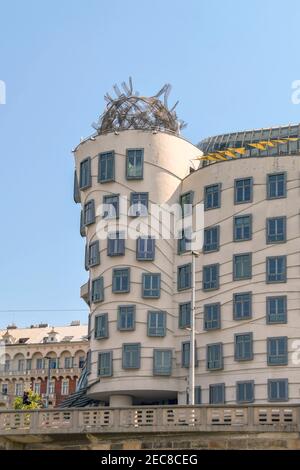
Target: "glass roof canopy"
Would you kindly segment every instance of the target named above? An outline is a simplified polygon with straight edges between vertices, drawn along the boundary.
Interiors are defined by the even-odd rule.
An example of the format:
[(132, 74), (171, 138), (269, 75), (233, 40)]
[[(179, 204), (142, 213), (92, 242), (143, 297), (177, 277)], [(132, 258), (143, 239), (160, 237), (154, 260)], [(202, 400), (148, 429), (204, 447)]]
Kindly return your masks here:
[[(238, 148), (247, 146), (247, 144), (256, 143), (262, 141), (268, 141), (272, 139), (276, 139), (292, 137), (296, 138), (300, 138), (300, 124), (292, 125), (268, 128), (224, 134), (207, 138), (203, 140), (198, 144), (198, 148), (205, 154), (208, 154), (224, 150), (230, 148)], [(255, 156), (263, 156), (295, 154), (300, 153), (300, 140), (296, 141), (286, 142), (277, 146), (267, 148), (263, 150), (255, 148), (247, 148), (246, 152), (238, 158), (241, 158)], [(207, 164), (212, 162), (203, 161), (203, 164)]]

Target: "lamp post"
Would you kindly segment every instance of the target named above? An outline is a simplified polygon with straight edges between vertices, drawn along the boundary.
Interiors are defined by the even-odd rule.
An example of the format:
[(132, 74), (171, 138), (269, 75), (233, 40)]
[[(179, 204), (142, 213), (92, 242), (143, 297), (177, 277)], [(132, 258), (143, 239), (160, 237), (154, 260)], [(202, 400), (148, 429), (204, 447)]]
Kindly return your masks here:
[(192, 287), (191, 316), (190, 349), (190, 358), (189, 381), (189, 404), (194, 406), (195, 402), (195, 338), (196, 328), (195, 321), (196, 299), (196, 281), (195, 277), (196, 271), (196, 259), (200, 253), (196, 251), (192, 251)]

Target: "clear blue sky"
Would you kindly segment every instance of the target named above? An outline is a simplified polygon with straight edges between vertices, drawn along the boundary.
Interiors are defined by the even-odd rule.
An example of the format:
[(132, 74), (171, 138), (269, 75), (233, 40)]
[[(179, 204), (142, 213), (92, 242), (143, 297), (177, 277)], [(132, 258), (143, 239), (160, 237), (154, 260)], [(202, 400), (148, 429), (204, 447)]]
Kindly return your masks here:
[[(20, 326), (42, 321), (60, 325), (73, 319), (86, 320), (85, 304), (79, 298), (79, 287), (87, 278), (83, 265), (84, 243), (79, 234), (79, 207), (72, 202), (73, 162), (71, 151), (81, 137), (91, 133), (90, 125), (104, 108), (103, 94), (132, 74), (136, 89), (145, 94), (154, 94), (166, 81), (174, 85), (170, 101), (179, 99), (178, 115), (189, 123), (184, 135), (195, 143), (206, 136), (224, 132), (300, 121), (300, 106), (291, 104), (291, 82), (300, 78), (299, 46), (300, 42), (300, 0), (253, 0), (246, 2), (238, 0), (152, 0), (147, 2), (139, 0), (71, 0), (0, 0), (0, 79), (7, 83), (7, 105), (0, 105), (1, 198), (0, 263), (0, 328), (13, 320)], [(45, 312), (46, 309), (74, 311)], [(26, 313), (17, 310), (34, 310)]]

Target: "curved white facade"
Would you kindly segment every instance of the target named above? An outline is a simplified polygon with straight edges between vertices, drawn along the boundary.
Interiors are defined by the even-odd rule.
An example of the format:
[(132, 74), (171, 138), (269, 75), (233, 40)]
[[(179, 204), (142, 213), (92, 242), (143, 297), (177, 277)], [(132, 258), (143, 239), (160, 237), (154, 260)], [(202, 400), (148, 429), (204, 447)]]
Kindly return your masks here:
[[(174, 277), (176, 273), (175, 263), (177, 244), (175, 239), (157, 239), (155, 245), (155, 259), (151, 261), (137, 261), (136, 256), (136, 240), (127, 238), (125, 242), (125, 256), (107, 257), (107, 240), (100, 241), (100, 265), (90, 269), (90, 280), (102, 275), (104, 279), (104, 302), (91, 305), (90, 335), (91, 355), (91, 373), (89, 377), (89, 383), (97, 382), (97, 373), (98, 353), (103, 350), (112, 352), (113, 376), (103, 378), (91, 387), (90, 394), (106, 401), (112, 396), (117, 395), (118, 403), (126, 403), (126, 396), (132, 397), (139, 402), (149, 402), (177, 398), (178, 385), (175, 360), (177, 319), (177, 305), (174, 298), (176, 281)], [(80, 163), (89, 156), (91, 160), (92, 185), (81, 193), (81, 202), (83, 206), (89, 199), (94, 199), (96, 208), (105, 195), (120, 194), (129, 198), (132, 192), (148, 192), (150, 216), (152, 204), (172, 204), (178, 202), (182, 180), (189, 173), (189, 169), (193, 164), (192, 160), (201, 153), (198, 148), (181, 138), (167, 133), (146, 132), (138, 130), (127, 130), (118, 134), (112, 133), (98, 136), (79, 145), (75, 153), (77, 174), (80, 174)], [(172, 368), (175, 376), (153, 376), (153, 349), (167, 349), (173, 350)], [(126, 178), (126, 150), (133, 149), (143, 149), (144, 159), (143, 178), (138, 180), (130, 180)], [(98, 183), (98, 154), (112, 150), (115, 155), (115, 182)], [(147, 337), (147, 323), (148, 311), (163, 310), (166, 316), (166, 334), (162, 337)], [(122, 344), (140, 343), (141, 350), (140, 367), (136, 370), (124, 370), (122, 366)], [(142, 298), (142, 274), (151, 272), (160, 273), (161, 279), (160, 297), (156, 299)], [(122, 267), (130, 268), (130, 292), (121, 294), (112, 292), (112, 269)], [(119, 331), (117, 327), (118, 305), (135, 305), (135, 328), (131, 331)], [(95, 339), (95, 316), (103, 313), (108, 313), (109, 338)], [(96, 239), (97, 222), (102, 218), (100, 214), (95, 223), (86, 228), (87, 245)]]
[[(91, 160), (91, 182), (80, 194), (82, 207), (90, 200), (95, 200), (96, 220), (85, 227), (87, 246), (97, 240), (97, 225), (103, 217), (96, 209), (106, 195), (127, 195), (129, 200), (132, 192), (148, 193), (150, 215), (152, 204), (178, 203), (181, 195), (189, 192), (193, 193), (193, 205), (204, 202), (206, 186), (218, 185), (220, 198), (217, 207), (205, 211), (204, 224), (206, 228), (218, 226), (218, 245), (214, 251), (200, 254), (196, 262), (196, 338), (197, 360), (196, 374), (197, 400), (203, 403), (220, 403), (284, 401), (299, 402), (300, 377), (295, 340), (300, 339), (299, 248), (300, 224), (298, 202), (300, 195), (299, 184), (300, 164), (299, 155), (242, 158), (210, 165), (191, 173), (192, 160), (201, 153), (198, 148), (181, 138), (167, 133), (136, 130), (127, 130), (122, 132), (99, 135), (81, 143), (75, 150), (76, 173), (80, 179), (81, 163), (89, 156)], [(89, 378), (89, 395), (112, 405), (175, 402), (186, 404), (189, 368), (184, 366), (182, 343), (189, 341), (190, 330), (179, 327), (179, 304), (191, 302), (191, 288), (178, 290), (177, 267), (191, 262), (190, 253), (178, 254), (177, 239), (157, 239), (155, 243), (155, 256), (153, 261), (138, 261), (136, 255), (136, 240), (125, 239), (125, 254), (118, 256), (107, 256), (107, 240), (100, 240), (100, 263), (89, 268), (90, 290), (92, 281), (102, 276), (104, 284), (104, 301), (90, 303), (90, 336), (91, 364)], [(126, 153), (128, 149), (143, 149), (143, 178), (129, 180), (126, 175)], [(114, 181), (98, 182), (98, 154), (114, 151)], [(142, 298), (142, 276), (146, 273), (160, 273), (161, 285), (159, 298)], [(156, 375), (153, 365), (154, 350), (170, 350), (172, 357), (172, 369), (169, 375)], [(267, 219), (285, 217), (285, 240), (272, 243), (266, 239)], [(165, 335), (156, 337), (148, 335), (148, 311), (165, 311)], [(113, 272), (114, 268), (130, 268), (130, 292), (114, 293), (112, 287)], [(125, 305), (133, 305), (135, 309), (135, 325), (130, 331), (120, 331), (118, 324), (118, 308)], [(234, 241), (234, 216), (250, 216), (252, 227), (247, 240)], [(280, 297), (279, 307), (286, 306), (286, 319), (280, 317), (280, 322), (267, 323), (267, 298)], [(268, 174), (283, 174), (284, 196), (268, 199)], [(233, 276), (234, 255), (247, 254), (250, 270), (243, 280)], [(203, 267), (218, 264), (219, 277), (215, 288), (203, 290)], [(124, 367), (124, 345), (140, 345), (139, 365), (135, 368)], [(213, 329), (204, 330), (204, 305), (218, 304), (219, 318)], [(235, 201), (236, 179), (250, 179), (250, 202)], [(235, 297), (245, 293), (249, 294), (250, 311), (240, 319), (233, 313)], [(271, 258), (271, 272), (278, 256), (286, 269), (279, 282), (271, 282), (267, 277), (267, 258)], [(219, 351), (222, 356), (216, 367), (208, 368), (208, 345), (221, 344)], [(108, 329), (103, 338), (95, 337), (95, 321), (97, 316), (107, 314)], [(104, 352), (110, 353), (109, 373), (99, 376), (98, 355)], [(237, 382), (251, 383), (248, 388), (237, 394)], [(222, 384), (219, 390), (213, 391), (212, 385)], [(239, 339), (236, 335), (247, 335)], [(244, 344), (236, 344), (241, 339)]]

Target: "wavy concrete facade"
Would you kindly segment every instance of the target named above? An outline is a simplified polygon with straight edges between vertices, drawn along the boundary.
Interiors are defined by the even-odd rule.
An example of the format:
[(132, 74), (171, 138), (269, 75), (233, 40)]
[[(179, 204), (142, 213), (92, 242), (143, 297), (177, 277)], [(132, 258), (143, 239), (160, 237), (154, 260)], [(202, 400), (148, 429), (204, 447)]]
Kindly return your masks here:
[[(237, 396), (237, 382), (251, 383), (250, 402), (267, 403), (277, 386), (283, 388), (275, 401), (298, 403), (300, 396), (300, 375), (295, 350), (300, 331), (299, 256), (300, 221), (298, 203), (300, 196), (299, 182), (300, 162), (298, 155), (242, 158), (206, 166), (190, 173), (191, 160), (199, 155), (199, 149), (182, 138), (167, 133), (135, 130), (96, 136), (81, 143), (74, 152), (77, 176), (80, 172), (80, 162), (91, 156), (91, 186), (80, 192), (81, 205), (94, 198), (96, 207), (107, 194), (117, 194), (130, 196), (131, 192), (149, 192), (149, 210), (151, 214), (151, 204), (176, 203), (182, 194), (193, 192), (193, 205), (204, 202), (205, 186), (220, 185), (220, 206), (205, 212), (204, 227), (219, 227), (219, 245), (215, 251), (208, 253), (201, 252), (196, 261), (196, 346), (197, 353), (196, 382), (198, 389), (198, 400), (204, 404), (218, 402), (232, 404), (244, 400)], [(187, 328), (179, 328), (179, 304), (191, 301), (191, 287), (178, 291), (177, 268), (192, 261), (190, 253), (178, 254), (177, 240), (156, 240), (154, 261), (136, 261), (136, 240), (125, 239), (125, 256), (107, 257), (107, 240), (100, 240), (100, 264), (89, 269), (90, 282), (100, 276), (104, 277), (104, 301), (90, 304), (90, 335), (91, 363), (89, 378), (89, 395), (114, 405), (122, 405), (150, 403), (187, 403), (188, 367), (183, 366), (182, 343), (188, 342), (190, 333)], [(144, 168), (143, 179), (129, 181), (126, 177), (126, 149), (144, 149)], [(115, 156), (115, 182), (98, 183), (98, 154), (114, 150)], [(285, 322), (267, 324), (267, 297), (286, 296), (287, 318)], [(149, 309), (166, 311), (166, 333), (164, 337), (148, 337), (147, 332), (147, 317)], [(266, 243), (266, 219), (285, 216), (286, 226), (286, 239), (280, 243)], [(153, 355), (155, 348), (172, 350), (172, 370), (169, 376), (156, 376), (153, 371)], [(159, 299), (142, 299), (142, 273), (161, 273), (161, 290)], [(286, 256), (286, 278), (281, 282), (269, 282), (266, 276), (267, 257)], [(135, 328), (131, 331), (119, 331), (117, 325), (117, 313), (119, 305), (135, 305)], [(130, 267), (130, 292), (112, 293), (112, 270), (120, 267)], [(129, 343), (140, 344), (141, 350), (139, 369), (123, 369), (122, 346)], [(283, 197), (267, 199), (267, 178), (268, 174), (285, 174), (286, 193)], [(252, 224), (252, 235), (249, 240), (234, 241), (234, 216), (250, 215)], [(243, 319), (237, 319), (233, 312), (234, 294), (249, 293), (252, 303), (252, 313)], [(236, 280), (233, 275), (233, 257), (240, 254), (250, 254), (251, 272), (247, 279)], [(252, 178), (251, 202), (235, 203), (234, 192), (235, 180)], [(218, 265), (220, 281), (215, 289), (203, 291), (203, 266)], [(204, 305), (219, 304), (219, 325), (214, 329), (204, 330)], [(112, 352), (112, 368), (110, 376), (98, 378), (98, 354), (104, 351)], [(268, 338), (287, 338), (287, 351), (276, 351), (279, 361), (275, 358), (271, 365), (268, 353)], [(222, 356), (220, 368), (208, 369), (208, 345), (221, 344)], [(108, 338), (95, 339), (95, 317), (105, 312), (108, 316)], [(251, 355), (237, 356), (236, 335), (250, 334)], [(98, 214), (96, 221), (85, 228), (87, 245), (97, 239), (97, 223), (102, 217)], [(222, 384), (220, 399), (212, 398), (215, 384)], [(271, 380), (275, 388), (271, 394)], [(278, 347), (284, 347), (284, 340)]]
[[(210, 253), (203, 253), (197, 258), (196, 279), (196, 315), (197, 345), (199, 364), (196, 374), (196, 383), (202, 387), (202, 403), (209, 403), (209, 385), (217, 383), (225, 383), (225, 403), (236, 403), (236, 381), (254, 381), (254, 403), (262, 403), (270, 401), (268, 394), (268, 380), (287, 379), (288, 385), (286, 400), (292, 403), (299, 403), (300, 395), (299, 349), (300, 327), (300, 294), (299, 290), (300, 270), (300, 251), (299, 247), (300, 227), (299, 205), (300, 195), (299, 179), (300, 171), (300, 162), (299, 155), (284, 155), (286, 156), (240, 158), (207, 166), (188, 176), (183, 182), (182, 191), (194, 191), (194, 202), (203, 202), (204, 186), (221, 183), (221, 207), (205, 212), (205, 227), (220, 226), (220, 250)], [(266, 298), (286, 295), (287, 307), (286, 323), (267, 324), (267, 313)], [(267, 338), (287, 337), (287, 358), (286, 365), (268, 365)], [(266, 280), (266, 258), (286, 255), (286, 282), (271, 283)], [(286, 217), (286, 241), (282, 243), (266, 243), (266, 219), (279, 216)], [(244, 320), (235, 320), (233, 312), (233, 295), (249, 291), (252, 295), (252, 317)], [(252, 277), (245, 280), (233, 280), (233, 256), (241, 253), (251, 253), (252, 261)], [(252, 333), (252, 360), (238, 361), (234, 355), (234, 342), (235, 334)], [(252, 223), (252, 238), (247, 241), (233, 241), (233, 224), (234, 216), (251, 215)], [(234, 204), (234, 183), (237, 178), (253, 178), (252, 202), (239, 204)], [(205, 332), (203, 328), (204, 305), (216, 302), (220, 303), (221, 328)], [(206, 345), (220, 342), (223, 347), (223, 369), (218, 371), (206, 370)], [(267, 177), (271, 174), (286, 174), (286, 197), (268, 199), (267, 190)], [(208, 292), (202, 291), (203, 266), (219, 263), (219, 288)], [(189, 296), (188, 292), (177, 295), (178, 301), (183, 301)], [(185, 391), (183, 386), (180, 394), (184, 402)]]

